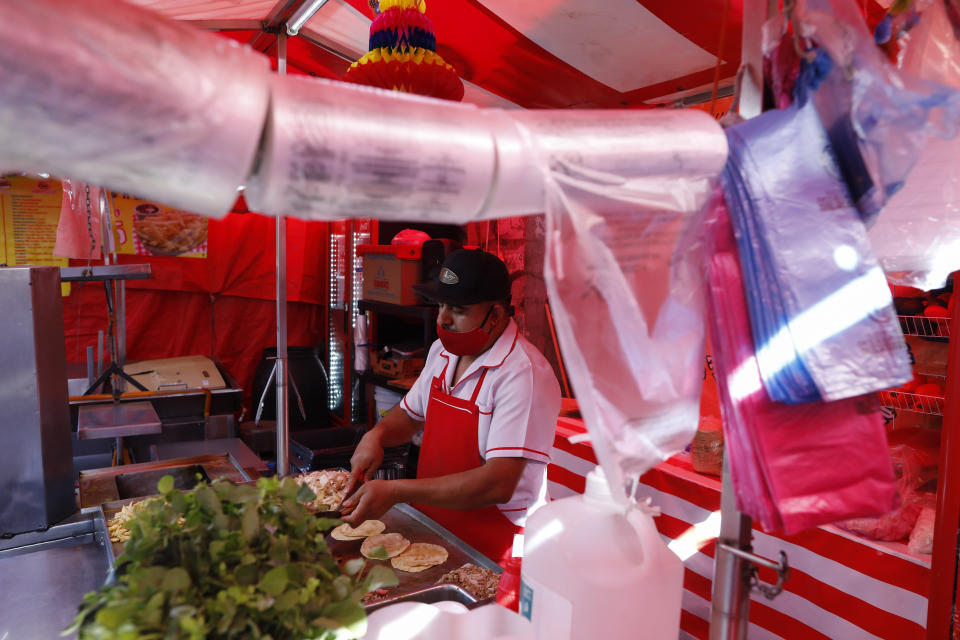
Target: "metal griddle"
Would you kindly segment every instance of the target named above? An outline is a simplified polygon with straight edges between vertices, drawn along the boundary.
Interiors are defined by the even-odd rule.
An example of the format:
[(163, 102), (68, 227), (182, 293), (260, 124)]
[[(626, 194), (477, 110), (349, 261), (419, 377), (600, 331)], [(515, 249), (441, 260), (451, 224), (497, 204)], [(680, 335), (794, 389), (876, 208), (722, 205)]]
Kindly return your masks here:
[[(369, 611), (400, 601), (436, 602), (442, 600), (456, 600), (470, 607), (490, 602), (492, 598), (477, 600), (455, 585), (440, 585), (436, 583), (445, 573), (469, 563), (501, 573), (501, 567), (416, 509), (406, 504), (398, 504), (379, 519), (386, 525), (385, 533), (400, 533), (412, 543), (421, 542), (437, 544), (448, 550), (448, 558), (446, 562), (417, 573), (394, 570), (399, 580), (399, 585), (388, 589), (389, 595), (366, 606)], [(363, 557), (360, 550), (363, 540), (349, 541), (336, 540), (328, 535), (327, 542), (332, 554), (341, 565), (352, 559)], [(374, 560), (365, 558), (368, 562), (392, 566), (389, 560)]]
[[(368, 613), (392, 603), (406, 601), (430, 603), (446, 600), (458, 601), (470, 608), (491, 602), (493, 598), (477, 599), (458, 586), (436, 583), (445, 573), (469, 563), (501, 573), (502, 568), (455, 536), (440, 525), (412, 507), (400, 503), (379, 519), (386, 525), (385, 533), (397, 532), (412, 542), (424, 542), (441, 545), (448, 550), (447, 562), (417, 573), (394, 570), (399, 580), (399, 585), (388, 589), (388, 595), (364, 606)], [(361, 541), (338, 541), (328, 535), (326, 539), (332, 555), (341, 566), (349, 560), (363, 556), (360, 552)], [(100, 504), (103, 526), (125, 505), (136, 500), (128, 499)], [(111, 567), (124, 549), (124, 543), (111, 542), (105, 549)], [(389, 561), (365, 559), (369, 562), (391, 566)], [(105, 540), (110, 540), (104, 527)]]

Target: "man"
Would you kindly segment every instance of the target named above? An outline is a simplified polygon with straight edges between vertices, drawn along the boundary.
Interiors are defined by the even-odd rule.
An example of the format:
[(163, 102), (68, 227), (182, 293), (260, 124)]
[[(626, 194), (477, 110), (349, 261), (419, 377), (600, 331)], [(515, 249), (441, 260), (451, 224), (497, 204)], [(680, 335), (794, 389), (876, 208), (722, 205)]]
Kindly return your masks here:
[(436, 280), (415, 287), (419, 294), (439, 304), (437, 327), (439, 340), (432, 345), (422, 373), (402, 401), (362, 438), (352, 458), (348, 492), (375, 472), (383, 460), (383, 448), (402, 444), (424, 429), (416, 479), (367, 481), (343, 503), (347, 522), (354, 525), (380, 516), (396, 503), (410, 503), (493, 560), (502, 562), (511, 557), (516, 534), (521, 533), (528, 512), (546, 501), (546, 470), (560, 406), (560, 388), (550, 364), (519, 332), (510, 301), (510, 278), (505, 264), (495, 255), (478, 250), (457, 250), (446, 258)]

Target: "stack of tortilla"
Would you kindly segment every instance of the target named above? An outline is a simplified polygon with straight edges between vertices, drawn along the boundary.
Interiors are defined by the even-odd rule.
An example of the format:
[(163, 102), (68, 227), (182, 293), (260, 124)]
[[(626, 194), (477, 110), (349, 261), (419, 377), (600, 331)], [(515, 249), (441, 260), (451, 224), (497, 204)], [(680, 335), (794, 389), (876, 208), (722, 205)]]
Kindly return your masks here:
[(334, 539), (343, 541), (360, 540), (383, 532), (386, 527), (384, 523), (378, 520), (367, 520), (355, 527), (345, 523), (332, 530), (331, 535)]
[(392, 566), (396, 569), (408, 572), (419, 572), (431, 567), (444, 563), (448, 557), (448, 552), (443, 546), (427, 543), (413, 543), (404, 551), (391, 559)]
[(382, 546), (385, 550), (388, 558), (392, 558), (402, 553), (411, 546), (411, 542), (398, 533), (387, 533), (383, 534), (372, 535), (365, 539), (361, 546), (361, 553), (366, 557), (376, 559), (384, 559), (375, 557), (370, 554), (377, 548)]
[[(448, 558), (448, 551), (441, 546), (428, 543), (412, 543), (398, 533), (383, 533), (386, 527), (384, 523), (378, 520), (368, 520), (355, 527), (345, 524), (340, 525), (331, 532), (332, 538), (344, 541), (363, 540), (360, 551), (366, 557), (374, 559), (391, 559), (391, 564), (395, 569), (408, 572), (419, 572), (431, 567), (443, 564)], [(371, 554), (380, 546), (384, 549), (386, 557), (379, 553), (374, 558)]]

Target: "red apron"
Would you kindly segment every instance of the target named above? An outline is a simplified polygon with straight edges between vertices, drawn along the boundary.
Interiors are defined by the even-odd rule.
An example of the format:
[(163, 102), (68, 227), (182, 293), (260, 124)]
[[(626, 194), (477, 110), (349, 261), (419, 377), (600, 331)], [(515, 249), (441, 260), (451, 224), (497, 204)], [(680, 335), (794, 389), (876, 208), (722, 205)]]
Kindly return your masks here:
[[(449, 359), (439, 377), (433, 379), (425, 418), (424, 432), (418, 464), (417, 478), (431, 478), (470, 470), (482, 466), (485, 461), (478, 451), (479, 410), (476, 400), (487, 371), (486, 367), (480, 375), (470, 400), (460, 399), (442, 391)], [(454, 510), (426, 505), (414, 505), (421, 511), (473, 547), (496, 562), (502, 564), (512, 556), (514, 535), (523, 532), (523, 528), (512, 523), (495, 505), (473, 510)]]

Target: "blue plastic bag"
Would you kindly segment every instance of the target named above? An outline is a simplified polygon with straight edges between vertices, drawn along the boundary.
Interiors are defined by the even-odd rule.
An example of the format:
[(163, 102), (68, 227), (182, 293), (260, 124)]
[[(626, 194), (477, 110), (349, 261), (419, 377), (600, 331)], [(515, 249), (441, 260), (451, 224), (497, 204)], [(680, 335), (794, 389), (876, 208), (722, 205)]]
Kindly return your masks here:
[(907, 353), (886, 282), (869, 245), (865, 227), (842, 179), (833, 151), (811, 100), (804, 104), (765, 113), (726, 130), (731, 153), (722, 180), (734, 227), (745, 280), (759, 368), (767, 391), (775, 401), (797, 404), (819, 400), (831, 401), (889, 388), (912, 378)]

